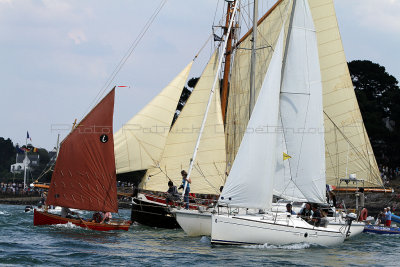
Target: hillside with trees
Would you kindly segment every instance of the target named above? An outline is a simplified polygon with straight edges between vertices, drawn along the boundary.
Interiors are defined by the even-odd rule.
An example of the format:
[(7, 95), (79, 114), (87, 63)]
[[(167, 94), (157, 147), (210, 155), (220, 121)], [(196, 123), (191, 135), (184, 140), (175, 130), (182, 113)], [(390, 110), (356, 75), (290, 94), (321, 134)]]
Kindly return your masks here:
[(370, 139), (378, 164), (384, 165), (393, 168), (400, 166), (400, 155), (398, 152), (400, 149), (400, 144), (399, 140), (400, 134), (400, 90), (397, 79), (393, 76), (387, 73), (385, 67), (367, 60), (355, 60), (348, 63), (355, 91), (366, 129)]

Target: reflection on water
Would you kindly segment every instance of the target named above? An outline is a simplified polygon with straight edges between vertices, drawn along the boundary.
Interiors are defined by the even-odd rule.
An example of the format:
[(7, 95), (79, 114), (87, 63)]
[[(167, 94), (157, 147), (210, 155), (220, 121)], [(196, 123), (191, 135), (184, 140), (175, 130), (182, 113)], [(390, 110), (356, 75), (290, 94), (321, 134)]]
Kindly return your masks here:
[[(387, 236), (368, 234), (362, 234), (358, 238), (347, 241), (339, 247), (329, 248), (303, 244), (280, 246), (272, 246), (267, 244), (259, 246), (211, 246), (209, 237), (187, 237), (182, 230), (173, 230), (157, 229), (134, 224), (128, 232), (123, 231), (98, 232), (71, 225), (62, 225), (33, 227), (33, 213), (25, 213), (23, 206), (0, 205), (0, 265), (6, 264), (20, 266), (35, 264), (44, 265), (145, 265), (234, 265), (247, 266), (255, 265), (334, 266), (357, 265), (361, 266), (396, 265), (398, 256), (400, 236)], [(129, 218), (130, 210), (120, 210), (121, 218)]]

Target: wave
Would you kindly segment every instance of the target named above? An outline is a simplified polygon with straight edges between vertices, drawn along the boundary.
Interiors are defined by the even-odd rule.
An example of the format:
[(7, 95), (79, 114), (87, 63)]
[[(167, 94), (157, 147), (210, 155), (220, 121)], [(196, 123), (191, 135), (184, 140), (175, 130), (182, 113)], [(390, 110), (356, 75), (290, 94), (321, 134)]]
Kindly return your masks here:
[(244, 248), (257, 249), (279, 249), (292, 250), (296, 250), (307, 249), (311, 247), (312, 246), (308, 243), (291, 244), (287, 245), (270, 245), (266, 243), (267, 244), (259, 245), (249, 245), (243, 246)]
[(65, 224), (57, 224), (53, 225), (54, 227), (61, 228), (67, 228), (71, 229), (76, 228), (82, 228), (70, 222), (69, 222)]
[(211, 243), (210, 238), (206, 236), (202, 236), (200, 240), (201, 243), (205, 243), (210, 244)]

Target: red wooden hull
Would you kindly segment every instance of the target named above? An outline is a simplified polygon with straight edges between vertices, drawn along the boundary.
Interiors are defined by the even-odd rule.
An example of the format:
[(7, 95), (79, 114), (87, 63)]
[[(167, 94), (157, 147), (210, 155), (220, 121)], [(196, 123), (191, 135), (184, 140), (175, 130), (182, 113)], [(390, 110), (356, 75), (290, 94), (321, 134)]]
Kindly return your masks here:
[(78, 219), (64, 218), (58, 215), (45, 212), (39, 211), (35, 209), (34, 212), (34, 217), (33, 224), (36, 226), (41, 225), (45, 225), (64, 224), (71, 223), (77, 226), (94, 230), (99, 231), (122, 230), (128, 231), (131, 224), (131, 221), (116, 222), (112, 221), (109, 223), (96, 223), (83, 221)]

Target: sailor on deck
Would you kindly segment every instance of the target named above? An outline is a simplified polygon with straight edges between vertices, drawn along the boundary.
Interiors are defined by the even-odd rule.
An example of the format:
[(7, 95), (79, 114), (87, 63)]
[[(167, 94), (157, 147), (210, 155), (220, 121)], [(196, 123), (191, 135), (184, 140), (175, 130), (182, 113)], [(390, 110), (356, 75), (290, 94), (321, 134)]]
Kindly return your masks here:
[(62, 207), (61, 212), (61, 217), (66, 218), (72, 218), (71, 214), (72, 215), (76, 215), (77, 213), (72, 211), (67, 207)]
[(182, 183), (179, 188), (180, 189), (185, 189), (185, 183), (186, 185), (186, 189), (184, 195), (184, 202), (186, 203), (185, 208), (185, 209), (189, 209), (189, 197), (190, 187), (191, 179), (187, 177), (187, 172), (184, 170), (181, 171), (182, 179)]

